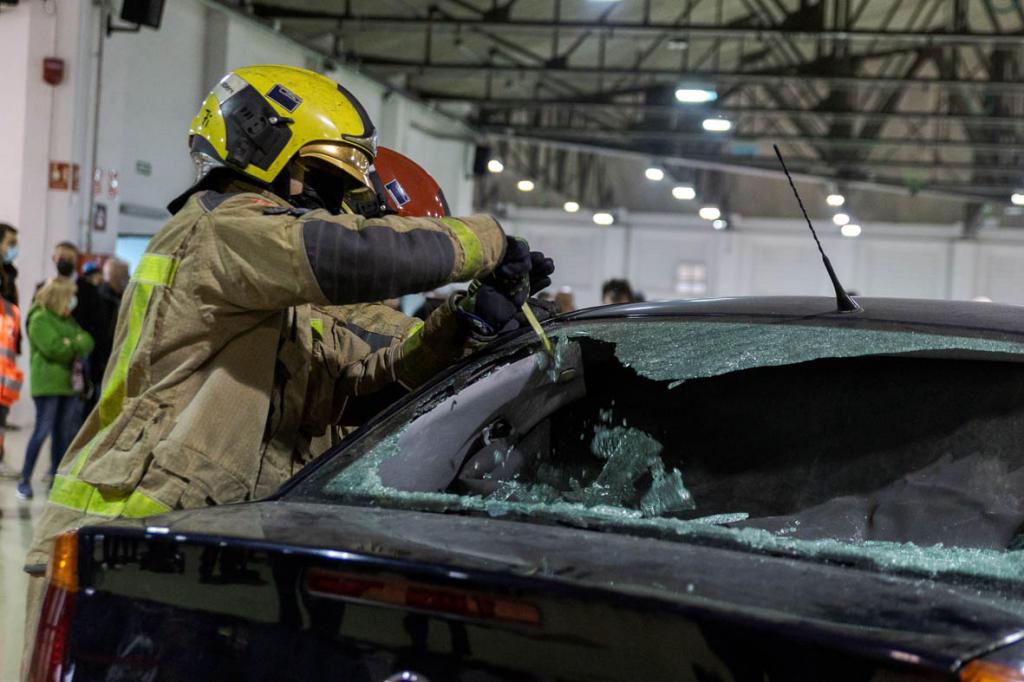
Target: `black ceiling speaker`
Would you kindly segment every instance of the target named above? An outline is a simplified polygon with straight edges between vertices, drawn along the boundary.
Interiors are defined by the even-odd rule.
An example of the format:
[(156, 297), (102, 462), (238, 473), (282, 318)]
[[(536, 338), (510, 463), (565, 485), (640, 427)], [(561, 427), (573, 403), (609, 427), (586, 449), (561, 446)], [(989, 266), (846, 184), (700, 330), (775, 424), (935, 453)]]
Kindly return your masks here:
[(475, 149), (472, 170), (473, 176), (481, 176), (487, 174), (487, 166), (488, 162), (492, 157), (492, 151), (490, 147), (485, 145), (477, 145)]
[(133, 24), (142, 25), (156, 29), (160, 27), (164, 6), (164, 0), (124, 0), (120, 16), (121, 20)]

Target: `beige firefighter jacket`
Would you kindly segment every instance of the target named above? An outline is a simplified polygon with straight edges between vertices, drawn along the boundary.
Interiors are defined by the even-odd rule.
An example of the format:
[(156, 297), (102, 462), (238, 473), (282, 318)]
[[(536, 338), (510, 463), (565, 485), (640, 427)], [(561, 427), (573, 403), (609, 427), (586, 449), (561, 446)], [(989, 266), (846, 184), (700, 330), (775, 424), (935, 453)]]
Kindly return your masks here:
[[(100, 518), (144, 516), (169, 510), (244, 501), (270, 493), (314, 457), (310, 441), (323, 438), (349, 396), (370, 392), (395, 381), (413, 387), (461, 352), (452, 306), (443, 306), (424, 325), (414, 326), (403, 315), (383, 313), (381, 306), (348, 306), (483, 276), (499, 263), (506, 240), (497, 222), (486, 215), (463, 219), (333, 216), (321, 210), (301, 214), (272, 194), (203, 192), (192, 196), (164, 228), (154, 236), (125, 293), (100, 401), (65, 454), (27, 561), (27, 569), (46, 563), (51, 539), (60, 532)], [(373, 348), (375, 336), (388, 339)]]

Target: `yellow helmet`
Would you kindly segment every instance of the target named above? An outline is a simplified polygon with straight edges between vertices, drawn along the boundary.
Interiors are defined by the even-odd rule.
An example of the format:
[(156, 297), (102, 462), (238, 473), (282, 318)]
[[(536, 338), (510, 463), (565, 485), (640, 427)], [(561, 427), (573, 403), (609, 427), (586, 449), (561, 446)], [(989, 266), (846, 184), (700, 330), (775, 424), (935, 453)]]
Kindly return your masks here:
[(291, 66), (264, 65), (240, 68), (225, 76), (207, 97), (190, 127), (190, 147), (198, 167), (222, 164), (267, 185), (273, 182), (293, 158), (327, 164), (350, 176), (366, 187), (373, 187), (369, 174), (376, 152), (376, 133), (368, 114), (356, 98), (333, 80), (311, 71)]

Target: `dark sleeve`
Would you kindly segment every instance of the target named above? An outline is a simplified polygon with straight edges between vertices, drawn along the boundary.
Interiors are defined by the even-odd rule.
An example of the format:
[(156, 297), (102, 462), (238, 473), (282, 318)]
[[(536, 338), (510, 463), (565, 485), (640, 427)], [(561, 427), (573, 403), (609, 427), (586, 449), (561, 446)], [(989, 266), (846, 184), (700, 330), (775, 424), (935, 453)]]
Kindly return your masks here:
[(312, 218), (303, 221), (302, 235), (305, 252), (314, 275), (325, 297), (334, 304), (379, 300), (435, 288), (451, 282), (468, 280), (486, 275), (499, 263), (504, 251), (504, 234), (494, 218), (482, 215), (466, 218), (405, 218), (394, 216), (372, 219), (346, 215)]

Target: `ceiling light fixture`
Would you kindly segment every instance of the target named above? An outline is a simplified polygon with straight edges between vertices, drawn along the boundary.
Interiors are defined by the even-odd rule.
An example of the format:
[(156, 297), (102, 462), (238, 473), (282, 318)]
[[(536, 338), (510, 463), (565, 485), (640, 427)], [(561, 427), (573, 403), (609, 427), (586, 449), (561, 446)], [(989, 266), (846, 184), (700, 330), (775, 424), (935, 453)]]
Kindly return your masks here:
[(577, 213), (580, 209), (580, 203), (573, 201), (566, 201), (563, 206), (564, 210), (569, 213)]
[(598, 212), (593, 215), (593, 222), (598, 225), (605, 226), (612, 225), (614, 222), (614, 217), (611, 213), (607, 212)]
[(832, 219), (834, 224), (838, 226), (843, 226), (848, 224), (851, 219), (849, 215), (845, 213), (836, 213)]
[(529, 192), (534, 190), (535, 186), (534, 182), (531, 180), (525, 179), (518, 181), (517, 186), (518, 190), (524, 192)]
[(716, 230), (723, 230), (727, 228), (728, 224), (726, 220), (722, 219), (718, 219), (713, 221), (713, 228)]
[(711, 102), (717, 100), (717, 94), (714, 90), (695, 88), (680, 88), (675, 91), (675, 97), (680, 103), (693, 104), (697, 104)]
[(830, 206), (835, 207), (839, 207), (844, 205), (845, 201), (845, 197), (840, 194), (835, 193), (829, 194), (826, 198), (826, 203)]
[(688, 186), (677, 186), (672, 189), (672, 196), (678, 200), (684, 201), (693, 200), (696, 196), (695, 188)]
[(705, 130), (711, 132), (726, 132), (732, 129), (732, 123), (730, 120), (722, 118), (708, 118), (703, 121), (702, 125)]
[(648, 180), (658, 182), (663, 180), (665, 176), (664, 170), (658, 167), (651, 166), (647, 168), (645, 172), (645, 176)]
[(851, 223), (841, 226), (841, 232), (842, 236), (851, 238), (859, 236), (862, 231), (861, 225)]
[(1019, 192), (1011, 194), (1011, 203), (1015, 205), (1024, 205), (1024, 193)]
[(699, 216), (703, 219), (710, 221), (718, 220), (721, 216), (721, 212), (718, 207), (710, 206), (704, 206), (699, 211)]
[(503, 172), (504, 168), (503, 164), (500, 160), (496, 159), (490, 159), (487, 164), (487, 169), (490, 173), (497, 174)]

